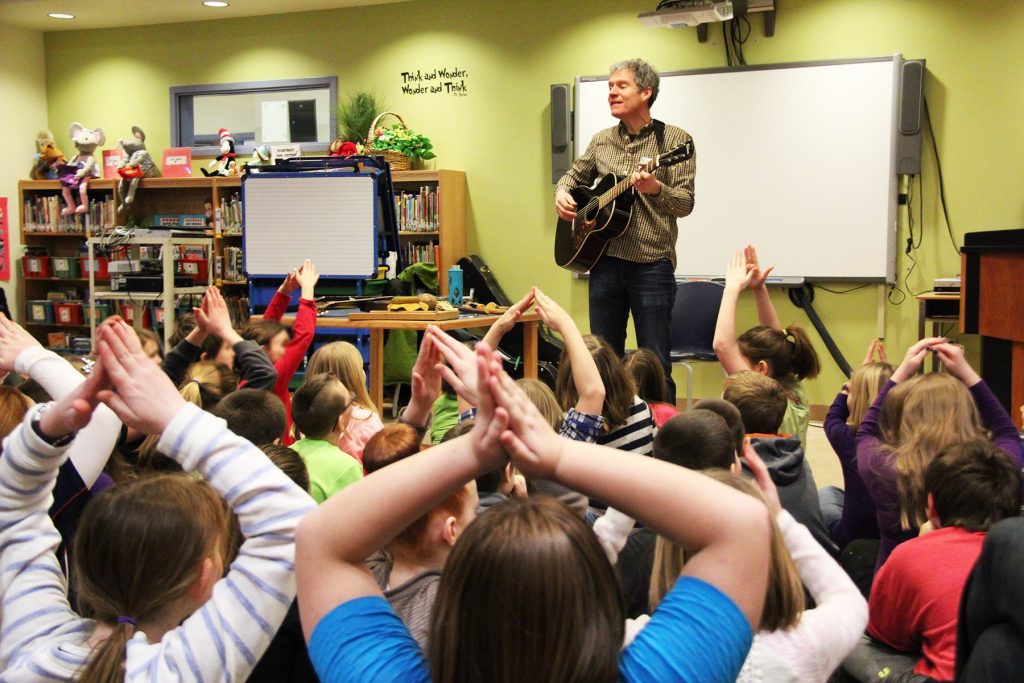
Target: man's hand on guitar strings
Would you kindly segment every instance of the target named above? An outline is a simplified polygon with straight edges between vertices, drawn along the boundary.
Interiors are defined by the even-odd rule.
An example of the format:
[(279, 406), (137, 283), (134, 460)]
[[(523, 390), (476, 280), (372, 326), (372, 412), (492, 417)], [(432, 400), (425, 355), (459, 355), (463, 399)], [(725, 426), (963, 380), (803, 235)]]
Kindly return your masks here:
[(577, 205), (571, 194), (563, 190), (559, 190), (556, 195), (556, 211), (561, 219), (568, 221), (572, 221), (576, 216), (576, 211)]

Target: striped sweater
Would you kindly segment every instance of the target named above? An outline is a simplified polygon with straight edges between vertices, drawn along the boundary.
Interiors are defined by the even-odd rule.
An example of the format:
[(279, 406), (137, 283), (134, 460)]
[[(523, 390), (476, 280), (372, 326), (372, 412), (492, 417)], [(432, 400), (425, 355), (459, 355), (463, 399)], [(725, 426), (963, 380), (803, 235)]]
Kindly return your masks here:
[[(245, 540), (228, 574), (215, 585), (210, 600), (158, 643), (149, 643), (144, 633), (136, 633), (127, 646), (126, 681), (243, 681), (273, 637), (295, 596), (294, 563), (294, 531), (301, 517), (314, 507), (311, 499), (248, 442), (230, 432), (222, 421), (189, 404), (182, 408), (161, 437), (158, 447), (188, 470), (201, 474), (237, 514)], [(23, 423), (5, 440), (0, 465), (0, 595), (0, 683), (74, 679), (92, 653), (87, 643), (95, 623), (77, 616), (67, 604), (65, 581), (53, 552), (60, 539), (47, 515), (54, 476), (67, 455), (67, 447), (54, 448), (39, 438), (29, 423), (39, 410), (33, 407)]]

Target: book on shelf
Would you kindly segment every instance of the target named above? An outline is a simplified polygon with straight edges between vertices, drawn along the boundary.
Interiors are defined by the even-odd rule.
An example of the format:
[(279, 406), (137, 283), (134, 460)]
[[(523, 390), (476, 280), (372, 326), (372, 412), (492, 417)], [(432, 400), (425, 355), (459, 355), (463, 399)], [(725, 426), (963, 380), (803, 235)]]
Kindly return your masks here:
[(240, 281), (244, 279), (243, 257), (241, 248), (228, 246), (223, 248), (222, 279), (228, 281)]
[(221, 233), (232, 235), (241, 234), (242, 230), (242, 207), (240, 194), (236, 192), (227, 197), (222, 197), (219, 208), (222, 222), (221, 227)]
[(400, 231), (437, 231), (440, 225), (439, 206), (439, 188), (426, 186), (422, 186), (417, 194), (403, 191), (395, 195), (395, 213)]
[(410, 242), (404, 246), (407, 264), (424, 263), (438, 263), (438, 246), (433, 242)]
[(83, 214), (74, 213), (68, 216), (62, 216), (63, 201), (59, 195), (49, 195), (45, 196), (35, 196), (24, 201), (24, 232), (29, 233), (56, 232), (90, 233), (113, 226), (116, 220), (115, 203), (112, 194), (102, 198), (90, 198), (87, 212)]

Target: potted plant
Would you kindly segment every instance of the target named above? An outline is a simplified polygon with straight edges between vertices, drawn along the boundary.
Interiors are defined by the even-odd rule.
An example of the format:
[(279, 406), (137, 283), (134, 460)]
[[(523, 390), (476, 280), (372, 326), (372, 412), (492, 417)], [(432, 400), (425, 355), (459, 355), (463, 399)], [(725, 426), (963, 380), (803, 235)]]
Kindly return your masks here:
[(376, 96), (368, 92), (356, 92), (346, 99), (339, 107), (339, 135), (342, 140), (355, 143), (361, 143), (365, 138), (378, 112), (382, 111), (385, 105), (377, 100)]

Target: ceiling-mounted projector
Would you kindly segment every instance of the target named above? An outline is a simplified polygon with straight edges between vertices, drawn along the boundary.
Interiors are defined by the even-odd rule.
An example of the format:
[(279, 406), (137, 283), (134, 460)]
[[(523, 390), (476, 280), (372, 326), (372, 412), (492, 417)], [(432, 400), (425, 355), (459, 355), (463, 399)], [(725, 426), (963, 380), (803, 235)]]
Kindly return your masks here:
[(733, 18), (733, 3), (729, 1), (695, 0), (691, 2), (678, 2), (671, 8), (638, 15), (640, 22), (650, 28), (678, 28), (684, 26), (695, 26), (705, 23), (726, 21)]

